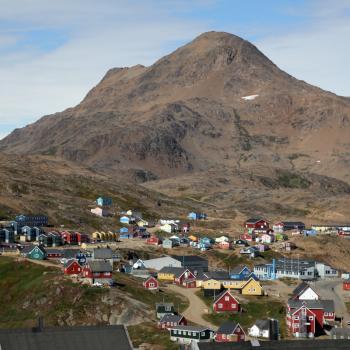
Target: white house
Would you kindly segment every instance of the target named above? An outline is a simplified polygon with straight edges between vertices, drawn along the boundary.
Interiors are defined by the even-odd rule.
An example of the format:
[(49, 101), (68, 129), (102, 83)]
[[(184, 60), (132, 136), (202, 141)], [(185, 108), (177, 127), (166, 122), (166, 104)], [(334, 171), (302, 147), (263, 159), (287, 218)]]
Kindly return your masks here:
[(216, 243), (229, 242), (229, 238), (226, 236), (220, 236), (222, 237), (217, 237), (215, 240)]
[(263, 243), (271, 243), (275, 241), (275, 239), (274, 235), (268, 234), (264, 234), (260, 237), (260, 241)]
[(254, 325), (250, 328), (248, 328), (248, 332), (249, 336), (256, 338), (264, 338), (269, 339), (270, 337), (270, 320), (268, 319), (264, 319), (266, 320), (257, 320)]
[(312, 289), (310, 285), (305, 282), (303, 282), (295, 288), (292, 293), (292, 299), (307, 300), (319, 300), (319, 295)]
[(91, 213), (98, 216), (102, 217), (109, 216), (110, 214), (107, 210), (99, 207), (95, 207), (97, 208), (91, 209)]
[(165, 224), (160, 226), (160, 230), (164, 232), (171, 233), (175, 232), (178, 226), (175, 224), (167, 223)]

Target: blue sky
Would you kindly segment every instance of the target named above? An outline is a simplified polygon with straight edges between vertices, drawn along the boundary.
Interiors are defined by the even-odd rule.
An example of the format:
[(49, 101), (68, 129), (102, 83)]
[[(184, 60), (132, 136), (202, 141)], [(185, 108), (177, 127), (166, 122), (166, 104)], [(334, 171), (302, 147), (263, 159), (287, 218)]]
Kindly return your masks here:
[(350, 74), (350, 49), (348, 43), (350, 35), (350, 0), (191, 0), (62, 0), (58, 1), (36, 0), (0, 0), (0, 139), (16, 127), (21, 127), (45, 115), (76, 105), (102, 77), (109, 68), (139, 64), (150, 65), (156, 60), (205, 31), (214, 30), (230, 32), (250, 40), (280, 67), (298, 78), (343, 95), (350, 96), (350, 85), (348, 81)]

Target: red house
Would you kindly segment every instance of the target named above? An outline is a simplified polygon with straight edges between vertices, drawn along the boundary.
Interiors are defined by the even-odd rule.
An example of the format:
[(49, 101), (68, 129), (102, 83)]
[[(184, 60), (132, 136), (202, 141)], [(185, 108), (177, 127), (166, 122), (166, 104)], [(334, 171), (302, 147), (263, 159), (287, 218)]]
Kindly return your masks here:
[(220, 294), (219, 295), (213, 304), (213, 308), (215, 312), (236, 312), (240, 311), (240, 304), (238, 300), (231, 294), (230, 290), (225, 290), (227, 291), (224, 291)]
[(182, 282), (182, 286), (186, 288), (196, 288), (196, 280), (195, 278), (193, 279), (187, 279)]
[(154, 245), (159, 245), (163, 242), (162, 241), (159, 237), (152, 235), (154, 236), (149, 237), (146, 241), (147, 244)]
[(254, 230), (258, 232), (261, 231), (265, 231), (269, 228), (269, 224), (266, 220), (259, 218), (250, 218), (252, 219), (248, 219), (245, 223), (245, 228), (247, 229)]
[(217, 331), (214, 336), (214, 340), (217, 342), (236, 342), (245, 341), (245, 333), (241, 326), (237, 322), (233, 321), (231, 322), (227, 322), (221, 325)]
[(110, 283), (112, 280), (112, 276), (113, 268), (110, 262), (106, 261), (89, 261), (83, 268), (82, 275), (84, 278), (89, 279), (92, 284), (96, 282), (106, 283)]
[(179, 271), (175, 272), (174, 277), (174, 283), (179, 285), (183, 285), (183, 282), (187, 280), (195, 280), (195, 275), (188, 269), (179, 269)]
[(350, 290), (350, 279), (346, 280), (344, 280), (343, 283), (343, 290)]
[(77, 260), (73, 259), (72, 260), (68, 260), (68, 261), (65, 265), (64, 270), (64, 274), (72, 275), (76, 275), (80, 274), (83, 270), (82, 266), (79, 264)]
[(181, 325), (187, 325), (187, 321), (182, 315), (166, 314), (161, 319), (158, 324), (158, 327), (162, 329), (167, 329)]
[(324, 324), (335, 320), (334, 304), (334, 300), (289, 300), (287, 307), (287, 325), (291, 334), (297, 337), (313, 337), (323, 333)]
[(159, 287), (159, 283), (157, 279), (154, 277), (152, 276), (147, 279), (147, 280), (143, 282), (143, 287), (149, 290), (157, 290)]
[(77, 241), (78, 245), (81, 245), (83, 243), (88, 243), (89, 241), (89, 235), (84, 233), (76, 232), (75, 233), (77, 237)]

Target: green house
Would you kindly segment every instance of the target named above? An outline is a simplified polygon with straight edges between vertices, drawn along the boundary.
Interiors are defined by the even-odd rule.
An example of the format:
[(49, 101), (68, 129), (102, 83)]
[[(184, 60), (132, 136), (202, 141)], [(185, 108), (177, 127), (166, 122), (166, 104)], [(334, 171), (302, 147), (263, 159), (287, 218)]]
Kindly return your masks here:
[(45, 249), (41, 246), (35, 246), (27, 253), (27, 257), (30, 259), (37, 260), (43, 260), (47, 258), (47, 253)]

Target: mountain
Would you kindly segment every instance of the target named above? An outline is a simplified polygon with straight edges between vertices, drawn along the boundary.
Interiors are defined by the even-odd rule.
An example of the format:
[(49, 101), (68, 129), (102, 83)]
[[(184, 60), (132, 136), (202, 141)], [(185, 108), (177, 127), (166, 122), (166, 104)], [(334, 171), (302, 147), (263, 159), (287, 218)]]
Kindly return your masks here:
[[(96, 87), (91, 90), (80, 104), (65, 111), (44, 117), (22, 129), (17, 129), (0, 142), (0, 151), (10, 154), (25, 155), (39, 154), (68, 160), (93, 170), (130, 181), (145, 182), (144, 186), (171, 195), (182, 196), (196, 193), (202, 199), (227, 206), (246, 197), (245, 208), (252, 208), (249, 196), (260, 194), (256, 211), (262, 211), (263, 198), (275, 191), (282, 191), (283, 195), (293, 193), (294, 198), (305, 202), (306, 192), (309, 196), (308, 206), (326, 196), (348, 196), (350, 189), (350, 102), (348, 98), (337, 96), (294, 78), (281, 70), (249, 42), (228, 33), (210, 32), (201, 35), (188, 44), (159, 60), (149, 67), (139, 65), (129, 68), (115, 68), (110, 70)], [(237, 195), (237, 189), (243, 190), (242, 194)], [(274, 204), (281, 202), (274, 197)], [(279, 210), (271, 206), (271, 211)]]

